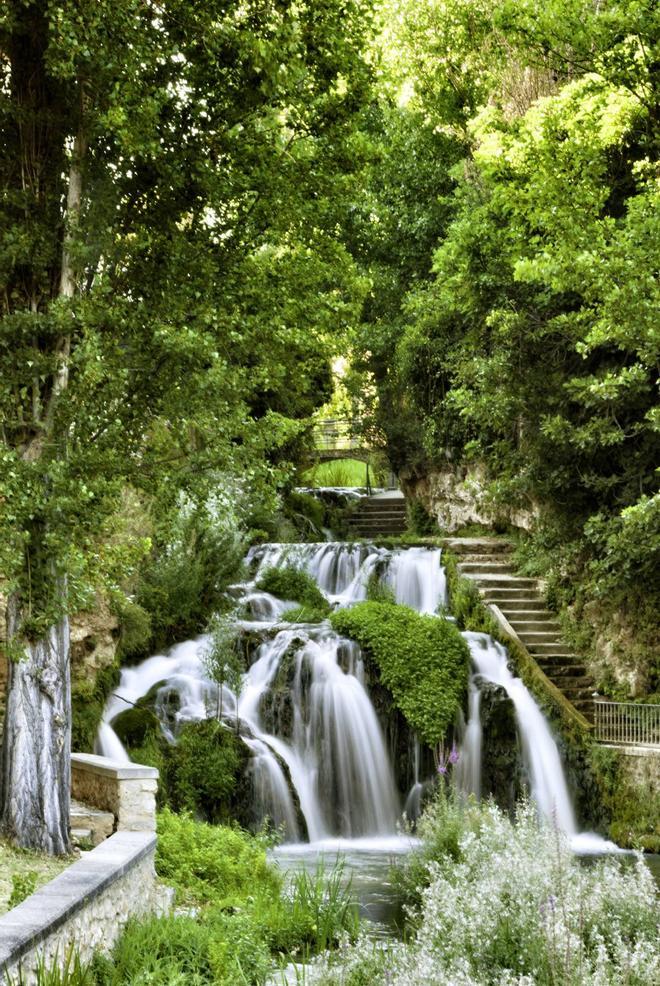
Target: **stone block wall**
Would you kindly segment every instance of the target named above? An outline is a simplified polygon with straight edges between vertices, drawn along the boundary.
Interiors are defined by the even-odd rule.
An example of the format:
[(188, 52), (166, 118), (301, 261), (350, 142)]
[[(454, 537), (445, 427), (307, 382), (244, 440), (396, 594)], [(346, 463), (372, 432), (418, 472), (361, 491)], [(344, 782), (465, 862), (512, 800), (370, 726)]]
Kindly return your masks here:
[(73, 798), (86, 804), (115, 814), (115, 831), (137, 831), (154, 832), (156, 823), (156, 799), (158, 772), (155, 768), (129, 763), (120, 763), (92, 754), (71, 754), (71, 793)]

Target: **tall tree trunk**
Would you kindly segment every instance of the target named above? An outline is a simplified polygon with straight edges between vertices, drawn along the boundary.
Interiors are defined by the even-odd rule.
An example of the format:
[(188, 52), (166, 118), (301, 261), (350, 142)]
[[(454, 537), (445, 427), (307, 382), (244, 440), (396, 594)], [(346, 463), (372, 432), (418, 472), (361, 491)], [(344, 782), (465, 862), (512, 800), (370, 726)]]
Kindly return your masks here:
[[(20, 595), (16, 594), (9, 601), (7, 612), (7, 639), (12, 657), (9, 669), (4, 736), (0, 777), (0, 829), (16, 845), (52, 854), (63, 854), (69, 851), (71, 704), (69, 652), (69, 624), (66, 615), (38, 641), (28, 640), (22, 631), (24, 617)], [(57, 364), (45, 409), (34, 435), (22, 452), (24, 460), (36, 463), (43, 457), (45, 444), (59, 447), (63, 455), (67, 437), (54, 434), (57, 405), (68, 387), (71, 337), (64, 336), (57, 341)], [(82, 162), (85, 152), (85, 141), (80, 135), (75, 139), (70, 166), (66, 216), (67, 226), (63, 242), (59, 296), (68, 300), (75, 296), (76, 285), (72, 251), (82, 201)], [(66, 585), (64, 581), (59, 588), (62, 611), (66, 613)]]
[[(20, 600), (13, 595), (7, 606), (7, 640), (13, 658), (10, 662), (0, 787), (0, 802), (3, 806), (2, 831), (16, 845), (52, 854), (63, 854), (69, 851), (71, 700), (69, 666), (69, 625), (66, 616), (39, 641), (25, 641), (21, 631), (22, 617)], [(14, 656), (20, 649), (23, 653), (17, 661)]]

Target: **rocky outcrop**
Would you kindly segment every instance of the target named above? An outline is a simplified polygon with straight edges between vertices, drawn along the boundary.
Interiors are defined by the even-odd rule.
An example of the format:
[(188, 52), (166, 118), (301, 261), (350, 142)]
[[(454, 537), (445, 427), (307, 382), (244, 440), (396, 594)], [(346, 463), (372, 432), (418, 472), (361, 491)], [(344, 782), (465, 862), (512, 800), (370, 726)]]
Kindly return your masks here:
[(429, 515), (435, 518), (441, 530), (452, 533), (463, 527), (475, 524), (490, 527), (507, 524), (527, 530), (531, 527), (536, 515), (536, 508), (525, 510), (500, 506), (496, 508), (487, 501), (487, 472), (482, 464), (463, 465), (447, 463), (446, 467), (432, 470), (424, 478), (406, 477), (405, 472), (399, 478), (406, 497), (419, 500)]

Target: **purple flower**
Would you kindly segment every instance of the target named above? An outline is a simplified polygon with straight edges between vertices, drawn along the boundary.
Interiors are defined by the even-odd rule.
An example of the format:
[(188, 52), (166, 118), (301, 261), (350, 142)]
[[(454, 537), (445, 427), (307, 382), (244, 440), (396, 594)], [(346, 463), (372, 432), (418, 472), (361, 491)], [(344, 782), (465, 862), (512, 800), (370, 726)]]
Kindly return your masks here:
[(442, 759), (439, 763), (437, 768), (437, 772), (442, 775), (446, 775), (448, 771), (448, 764)]
[(455, 743), (453, 741), (451, 751), (448, 758), (448, 764), (455, 765), (459, 761), (460, 757), (459, 753), (456, 747)]

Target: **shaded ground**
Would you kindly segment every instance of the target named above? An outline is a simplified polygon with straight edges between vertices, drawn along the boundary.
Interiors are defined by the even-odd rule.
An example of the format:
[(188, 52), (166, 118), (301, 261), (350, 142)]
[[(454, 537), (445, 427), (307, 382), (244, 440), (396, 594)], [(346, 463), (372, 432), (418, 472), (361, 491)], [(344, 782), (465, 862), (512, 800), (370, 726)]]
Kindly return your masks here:
[(26, 889), (30, 892), (54, 878), (73, 861), (69, 858), (57, 858), (41, 856), (31, 852), (15, 849), (0, 839), (0, 915), (5, 913), (9, 908), (9, 902), (14, 886), (19, 885), (27, 897)]

